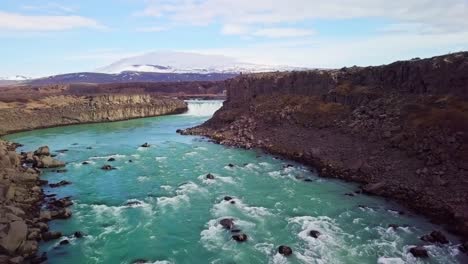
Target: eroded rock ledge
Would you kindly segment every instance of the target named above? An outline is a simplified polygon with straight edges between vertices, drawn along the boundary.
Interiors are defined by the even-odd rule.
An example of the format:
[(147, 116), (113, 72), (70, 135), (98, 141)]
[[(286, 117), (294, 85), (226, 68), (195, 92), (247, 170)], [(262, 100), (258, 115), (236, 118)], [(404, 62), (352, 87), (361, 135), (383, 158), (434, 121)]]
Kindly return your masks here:
[[(42, 147), (35, 152), (17, 154), (15, 151), (18, 145), (16, 144), (0, 140), (0, 263), (41, 263), (46, 260), (45, 256), (37, 256), (38, 247), (39, 241), (46, 240), (49, 233), (47, 222), (53, 219), (62, 218), (67, 218), (71, 216), (71, 212), (65, 208), (69, 204), (62, 204), (50, 210), (40, 212), (45, 196), (40, 186), (47, 182), (40, 180), (40, 172), (39, 168), (63, 167), (65, 164), (52, 158), (49, 151), (48, 147)], [(44, 217), (45, 214), (53, 215), (48, 218)], [(23, 164), (29, 164), (29, 166), (23, 166)]]
[(181, 132), (185, 134), (193, 134), (207, 136), (222, 144), (248, 148), (260, 148), (274, 154), (278, 154), (316, 167), (321, 176), (340, 178), (361, 183), (364, 192), (389, 197), (429, 217), (439, 223), (446, 224), (447, 228), (464, 237), (468, 238), (468, 103), (466, 97), (468, 93), (468, 53), (458, 53), (429, 59), (398, 62), (386, 66), (302, 72), (258, 74), (246, 75), (227, 81), (228, 99), (220, 110), (206, 124)]
[(75, 124), (104, 122), (125, 120), (129, 119), (181, 113), (188, 109), (184, 101), (167, 97), (163, 97), (140, 94), (117, 94), (112, 95), (74, 96), (70, 95), (60, 96), (53, 96), (32, 100), (16, 101), (7, 103), (5, 102), (0, 102), (0, 135), (21, 131), (42, 128)]

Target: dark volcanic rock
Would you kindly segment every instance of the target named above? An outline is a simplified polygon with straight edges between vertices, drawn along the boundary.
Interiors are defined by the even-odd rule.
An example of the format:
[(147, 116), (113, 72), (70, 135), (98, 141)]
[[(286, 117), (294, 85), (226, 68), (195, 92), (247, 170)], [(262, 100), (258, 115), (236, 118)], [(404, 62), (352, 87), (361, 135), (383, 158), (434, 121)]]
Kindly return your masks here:
[(421, 237), (421, 240), (432, 243), (448, 244), (449, 242), (445, 235), (440, 231), (433, 231), (429, 234), (425, 235)]
[(313, 230), (309, 231), (309, 236), (316, 238), (317, 238), (322, 234), (318, 231), (316, 230)]
[(64, 180), (61, 181), (57, 183), (52, 183), (48, 185), (52, 188), (55, 188), (71, 184), (71, 182)]
[(282, 245), (278, 247), (278, 253), (279, 253), (285, 256), (289, 256), (292, 255), (293, 252), (291, 248), (287, 246), (283, 245)]
[(414, 256), (418, 258), (428, 258), (429, 256), (427, 250), (423, 247), (421, 246), (418, 246), (410, 248), (409, 252)]
[(103, 170), (107, 170), (107, 171), (111, 170), (115, 170), (117, 168), (115, 168), (110, 165), (104, 165), (100, 168)]
[(234, 223), (233, 219), (230, 219), (226, 218), (221, 220), (220, 219), (220, 223), (223, 228), (230, 230), (234, 227)]
[(70, 244), (69, 240), (66, 239), (61, 241), (60, 240), (59, 245), (66, 245)]
[(70, 198), (71, 197), (67, 197), (52, 201), (48, 204), (55, 206), (55, 207), (64, 208), (73, 205), (73, 203)]
[(84, 236), (82, 232), (78, 231), (77, 231), (74, 233), (74, 237), (77, 238), (82, 238)]
[(248, 238), (246, 234), (240, 233), (238, 234), (236, 234), (232, 235), (232, 239), (238, 242), (243, 242), (247, 241)]

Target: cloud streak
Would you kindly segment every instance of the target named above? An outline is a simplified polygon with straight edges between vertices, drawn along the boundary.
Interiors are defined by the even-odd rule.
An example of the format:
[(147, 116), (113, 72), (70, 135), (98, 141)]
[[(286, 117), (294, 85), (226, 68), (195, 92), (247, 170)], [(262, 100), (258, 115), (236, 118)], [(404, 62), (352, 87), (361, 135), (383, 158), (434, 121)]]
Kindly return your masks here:
[(102, 30), (107, 28), (99, 23), (93, 19), (85, 17), (73, 15), (25, 15), (17, 13), (12, 13), (0, 11), (0, 30), (13, 31), (27, 31), (34, 32), (57, 31), (62, 31), (80, 28), (97, 29)]
[(445, 1), (431, 0), (396, 0), (392, 1), (384, 0), (330, 0), (326, 1), (318, 0), (291, 0), (287, 1), (279, 0), (238, 0), (234, 1), (228, 0), (202, 0), (198, 1), (184, 0), (149, 0), (146, 8), (139, 14), (158, 18), (165, 17), (176, 23), (198, 25), (208, 25), (215, 22), (220, 22), (226, 25), (222, 33), (229, 33), (234, 31), (232, 25), (244, 26), (257, 26), (273, 25), (283, 23), (294, 23), (319, 19), (329, 19), (334, 20), (360, 18), (377, 18), (389, 20), (397, 25), (411, 24), (420, 26), (411, 26), (412, 31), (417, 34), (421, 30), (425, 33), (434, 32), (438, 33), (452, 31), (456, 29), (460, 31), (468, 31), (468, 21), (465, 16), (468, 12), (468, 0), (449, 0)]

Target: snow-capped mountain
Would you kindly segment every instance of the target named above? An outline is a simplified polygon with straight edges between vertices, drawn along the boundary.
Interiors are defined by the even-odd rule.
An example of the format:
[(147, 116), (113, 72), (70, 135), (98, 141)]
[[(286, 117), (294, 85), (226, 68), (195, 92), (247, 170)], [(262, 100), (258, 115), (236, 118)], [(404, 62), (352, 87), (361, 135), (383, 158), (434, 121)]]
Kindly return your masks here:
[(5, 77), (0, 77), (0, 80), (5, 81), (26, 81), (31, 79), (32, 78), (21, 75), (17, 75), (13, 76)]
[(137, 56), (122, 59), (107, 66), (97, 69), (96, 72), (114, 74), (125, 72), (144, 72), (167, 73), (195, 73), (199, 74), (218, 73), (223, 73), (238, 74), (241, 72), (251, 73), (256, 72), (284, 71), (293, 70), (299, 70), (302, 68), (283, 66), (276, 66), (264, 65), (242, 62), (230, 57), (219, 55), (208, 55), (185, 52), (153, 52)]

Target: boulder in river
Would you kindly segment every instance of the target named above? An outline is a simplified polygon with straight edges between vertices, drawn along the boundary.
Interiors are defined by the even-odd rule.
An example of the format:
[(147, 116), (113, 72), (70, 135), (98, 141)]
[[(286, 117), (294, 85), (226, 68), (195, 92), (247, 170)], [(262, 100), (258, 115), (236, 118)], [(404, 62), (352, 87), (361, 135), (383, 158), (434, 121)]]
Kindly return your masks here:
[(221, 226), (224, 226), (222, 227), (229, 230), (232, 229), (234, 227), (234, 223), (233, 219), (227, 218), (225, 218), (221, 220), (220, 221)]
[(425, 235), (421, 237), (421, 240), (431, 243), (436, 243), (445, 244), (449, 243), (449, 242), (445, 235), (440, 231), (439, 231), (435, 230), (437, 231), (433, 231), (429, 234)]
[(44, 241), (48, 241), (57, 239), (61, 237), (62, 235), (62, 233), (58, 231), (48, 231), (50, 232), (46, 232), (42, 234), (42, 238)]
[(48, 146), (41, 146), (43, 147), (39, 147), (35, 152), (34, 150), (34, 155), (39, 156), (50, 156), (50, 150)]
[(288, 246), (282, 245), (278, 247), (278, 252), (282, 255), (286, 256), (290, 256), (292, 253), (292, 249)]
[(57, 183), (52, 183), (48, 185), (52, 188), (55, 188), (71, 184), (71, 182), (64, 180), (61, 181)]
[(84, 236), (82, 232), (78, 231), (74, 232), (74, 237), (77, 238), (82, 238)]
[(429, 256), (427, 250), (422, 246), (416, 246), (411, 248), (410, 248), (409, 252), (415, 257), (420, 258), (428, 258)]
[(206, 175), (206, 179), (210, 179), (211, 180), (215, 179), (215, 176), (213, 174), (209, 173)]
[(141, 145), (141, 147), (146, 148), (150, 147), (151, 145), (149, 143), (145, 143)]
[(224, 201), (229, 201), (233, 199), (232, 197), (228, 196), (224, 196), (223, 200), (224, 198)]
[(56, 207), (63, 208), (73, 205), (73, 203), (70, 198), (71, 197), (65, 197), (63, 198), (51, 201), (49, 204)]
[(65, 163), (61, 161), (54, 159), (50, 156), (34, 156), (34, 166), (38, 168), (51, 168), (64, 167), (65, 165)]
[(116, 159), (112, 157), (107, 160), (108, 162), (112, 162), (116, 160)]
[(115, 168), (110, 165), (105, 165), (100, 168), (103, 170), (115, 170)]
[(315, 230), (311, 230), (310, 232), (309, 230), (309, 235), (314, 238), (318, 238), (321, 234), (319, 231)]
[(236, 234), (232, 235), (232, 239), (238, 242), (243, 242), (247, 241), (248, 238), (246, 234), (242, 233), (238, 233), (240, 234)]

